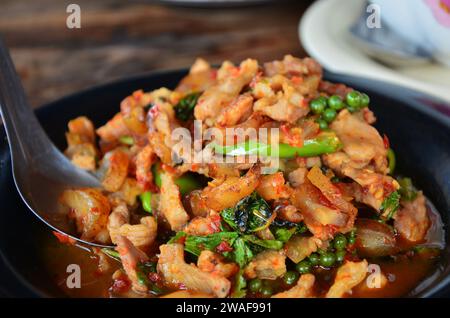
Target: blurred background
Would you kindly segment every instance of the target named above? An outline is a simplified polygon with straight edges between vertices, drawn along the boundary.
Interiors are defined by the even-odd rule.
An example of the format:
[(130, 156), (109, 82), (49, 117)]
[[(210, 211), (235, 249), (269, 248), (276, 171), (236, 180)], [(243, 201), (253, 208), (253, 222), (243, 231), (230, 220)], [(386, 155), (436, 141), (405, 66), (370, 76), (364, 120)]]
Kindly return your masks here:
[[(315, 58), (329, 71), (387, 81), (426, 93), (448, 103), (441, 103), (435, 108), (450, 115), (450, 13), (450, 0), (201, 0), (0, 0), (0, 33), (10, 50), (32, 106), (37, 107), (65, 95), (98, 84), (156, 70), (189, 67), (197, 57), (202, 57), (215, 64), (227, 59), (236, 62), (251, 57), (263, 62), (281, 58), (286, 54), (302, 57), (309, 55)], [(71, 3), (79, 5), (81, 28), (68, 28), (66, 22), (71, 13), (66, 10)]]
[[(155, 1), (91, 0), (0, 0), (0, 33), (10, 50), (31, 104), (35, 107), (75, 91), (112, 80), (155, 70), (189, 67), (197, 57), (202, 57), (213, 63), (221, 63), (225, 58), (237, 62), (250, 56), (265, 61), (281, 58), (287, 53), (299, 56), (305, 55), (298, 38), (297, 28), (300, 17), (311, 2), (302, 0), (286, 1), (275, 1), (262, 5), (253, 5), (234, 7), (192, 7), (169, 5)], [(66, 7), (71, 3), (77, 3), (81, 9), (81, 29), (67, 29), (66, 24)]]

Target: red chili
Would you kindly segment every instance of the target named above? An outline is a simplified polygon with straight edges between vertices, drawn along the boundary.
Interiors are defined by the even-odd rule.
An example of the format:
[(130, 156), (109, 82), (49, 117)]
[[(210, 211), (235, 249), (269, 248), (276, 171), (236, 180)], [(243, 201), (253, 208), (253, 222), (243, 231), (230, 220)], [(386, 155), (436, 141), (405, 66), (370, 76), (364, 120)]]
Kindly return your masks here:
[(130, 280), (126, 277), (124, 276), (120, 276), (120, 277), (114, 280), (112, 287), (111, 287), (113, 292), (116, 293), (121, 294), (126, 292), (130, 289), (131, 285), (131, 284)]
[(56, 231), (54, 231), (52, 232), (59, 241), (60, 243), (74, 245), (76, 242), (76, 240), (64, 234), (60, 233)]
[(229, 244), (228, 242), (224, 241), (223, 240), (216, 248), (216, 250), (220, 253), (229, 252), (233, 251), (233, 249)]
[(389, 139), (385, 133), (383, 136), (383, 140), (385, 148), (385, 149), (389, 149), (390, 147), (390, 143)]

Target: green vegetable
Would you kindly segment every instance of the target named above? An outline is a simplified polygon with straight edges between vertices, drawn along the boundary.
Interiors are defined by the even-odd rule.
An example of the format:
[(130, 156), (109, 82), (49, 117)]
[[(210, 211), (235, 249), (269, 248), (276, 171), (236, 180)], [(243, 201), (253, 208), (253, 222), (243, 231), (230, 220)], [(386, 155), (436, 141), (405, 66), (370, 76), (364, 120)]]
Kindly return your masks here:
[(393, 191), (382, 203), (380, 209), (385, 220), (390, 220), (398, 209), (400, 204), (399, 202), (400, 200), (400, 195), (397, 191)]
[(168, 244), (175, 243), (180, 243), (180, 240), (183, 238), (187, 236), (187, 234), (185, 232), (181, 231), (179, 232), (177, 232), (175, 236), (174, 236), (167, 242)]
[(361, 94), (357, 91), (351, 91), (353, 92), (349, 92), (346, 96), (346, 101), (348, 105), (357, 109), (361, 106)]
[(319, 124), (319, 128), (322, 130), (324, 130), (328, 129), (328, 124), (324, 119), (320, 118), (315, 121)]
[[(188, 172), (181, 176), (175, 180), (175, 183), (179, 188), (181, 195), (184, 195), (196, 189), (198, 189), (202, 187), (201, 183), (198, 181), (198, 177), (197, 179), (194, 174)], [(155, 185), (157, 185), (160, 189), (161, 185), (161, 173), (160, 168), (161, 170), (160, 164), (154, 164), (152, 167), (152, 172), (154, 180)]]
[(245, 235), (241, 237), (246, 241), (248, 242), (259, 246), (268, 249), (280, 250), (283, 246), (283, 242), (276, 240), (264, 240), (260, 239), (253, 235)]
[(119, 142), (126, 145), (130, 145), (130, 146), (134, 144), (134, 138), (131, 136), (125, 135), (127, 136), (122, 136), (119, 138)]
[(336, 250), (343, 250), (346, 248), (347, 242), (347, 238), (342, 234), (338, 234), (334, 239), (333, 246), (334, 246)]
[(347, 109), (350, 113), (354, 113), (358, 111), (360, 109), (352, 106), (347, 105), (346, 109), (347, 107)]
[(361, 96), (361, 106), (363, 106), (364, 107), (369, 105), (370, 101), (370, 99), (368, 95), (364, 93), (362, 93)]
[(310, 102), (310, 107), (311, 111), (315, 114), (321, 114), (324, 110), (327, 104), (327, 101), (325, 97), (321, 96), (321, 97), (315, 99)]
[(255, 278), (249, 282), (249, 288), (252, 293), (258, 293), (260, 290), (262, 286), (262, 282), (261, 279)]
[(150, 282), (149, 275), (151, 273), (155, 273), (156, 271), (156, 263), (152, 262), (145, 262), (141, 263), (138, 263), (136, 267), (136, 275), (139, 283), (148, 287), (152, 294), (156, 295), (160, 295), (166, 293), (167, 291), (161, 288), (151, 281)]
[(336, 110), (341, 110), (344, 106), (344, 104), (340, 96), (336, 95), (332, 95), (328, 100), (328, 106), (332, 109), (338, 111)]
[(320, 256), (316, 253), (312, 253), (308, 258), (309, 262), (314, 266), (319, 264), (320, 260)]
[(186, 251), (197, 256), (199, 256), (202, 250), (206, 250), (215, 251), (218, 245), (223, 242), (227, 242), (231, 247), (234, 242), (238, 237), (238, 233), (234, 232), (219, 232), (203, 236), (186, 235), (185, 246)]
[(121, 261), (119, 253), (116, 250), (108, 248), (102, 248), (102, 252), (108, 256), (118, 261)]
[(150, 191), (146, 191), (139, 196), (142, 203), (142, 206), (144, 210), (145, 211), (151, 214), (152, 214), (152, 205), (151, 207), (152, 194)]
[(304, 260), (300, 262), (296, 265), (296, 270), (301, 274), (305, 274), (310, 272), (311, 270), (311, 262), (310, 264), (309, 260)]
[(392, 175), (395, 169), (396, 163), (396, 157), (394, 152), (390, 147), (387, 152), (388, 166), (389, 170), (389, 174), (391, 174)]
[(243, 269), (242, 269), (236, 274), (233, 289), (231, 293), (231, 297), (234, 298), (243, 298), (246, 296), (246, 292), (245, 288), (247, 285), (247, 283), (244, 277), (243, 273)]
[(346, 251), (344, 250), (338, 250), (336, 253), (336, 261), (339, 262), (343, 262), (346, 254)]
[(276, 228), (274, 231), (274, 235), (276, 239), (277, 240), (285, 243), (286, 242), (290, 239), (295, 232), (296, 232), (297, 228), (293, 227), (295, 228), (286, 229), (288, 228), (283, 228), (279, 227), (281, 228)]
[(327, 108), (323, 113), (322, 116), (324, 120), (328, 123), (330, 123), (336, 118), (337, 114), (336, 110), (335, 110), (331, 108)]
[(262, 295), (262, 296), (266, 297), (270, 297), (273, 293), (273, 291), (272, 287), (266, 284), (267, 285), (262, 286), (260, 292)]
[(414, 187), (410, 178), (403, 178), (396, 180), (398, 181), (400, 185), (400, 189), (398, 191), (401, 196), (402, 199), (408, 201), (412, 201), (417, 197), (418, 193), (416, 189)]
[(254, 256), (252, 251), (251, 250), (242, 238), (238, 237), (234, 242), (233, 247), (234, 249), (229, 256), (230, 257), (241, 267), (239, 268), (244, 268), (251, 260)]
[(336, 261), (336, 257), (334, 253), (330, 252), (323, 253), (325, 254), (320, 255), (320, 259), (319, 264), (324, 267), (329, 267), (333, 266)]
[(348, 244), (352, 245), (355, 244), (356, 240), (356, 230), (357, 232), (356, 228), (354, 228), (349, 232), (348, 237)]
[[(317, 156), (323, 154), (336, 152), (341, 146), (341, 144), (335, 133), (330, 131), (331, 132), (322, 132), (315, 138), (305, 140), (302, 147), (296, 147), (288, 145), (289, 144), (280, 143), (278, 147), (278, 157), (288, 159), (288, 158)], [(254, 140), (250, 140), (245, 142), (234, 145), (225, 146), (214, 144), (213, 147), (216, 153), (231, 156), (251, 155), (266, 156), (272, 156), (272, 145), (260, 143)]]
[(291, 285), (295, 284), (299, 277), (299, 274), (297, 272), (291, 271), (287, 271), (284, 275), (283, 277), (284, 283), (288, 285)]
[(252, 194), (240, 200), (234, 207), (225, 209), (221, 213), (222, 218), (232, 229), (241, 233), (248, 233), (260, 231), (268, 227), (273, 219), (273, 215), (272, 211), (267, 203), (257, 192), (253, 192)]
[(193, 117), (193, 112), (196, 105), (201, 94), (201, 92), (194, 92), (190, 94), (189, 94), (184, 97), (174, 106), (175, 114), (177, 118), (183, 121), (187, 121)]

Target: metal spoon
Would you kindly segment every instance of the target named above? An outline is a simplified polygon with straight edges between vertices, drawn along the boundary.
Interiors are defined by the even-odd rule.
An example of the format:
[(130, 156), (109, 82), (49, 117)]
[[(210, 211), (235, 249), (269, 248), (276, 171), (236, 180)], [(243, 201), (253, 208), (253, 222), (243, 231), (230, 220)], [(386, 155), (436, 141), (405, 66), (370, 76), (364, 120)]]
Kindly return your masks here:
[(74, 226), (67, 216), (58, 205), (58, 198), (65, 189), (80, 187), (99, 187), (100, 183), (93, 175), (74, 166), (52, 143), (42, 128), (32, 110), (27, 103), (26, 96), (7, 49), (0, 38), (0, 112), (2, 116), (10, 147), (13, 176), (16, 187), (21, 197), (30, 210), (40, 219), (54, 230), (70, 237), (83, 244), (100, 247), (108, 247), (103, 245), (85, 241), (77, 237)]
[(362, 13), (350, 30), (350, 34), (354, 44), (358, 46), (361, 50), (374, 59), (389, 66), (395, 67), (399, 67), (415, 65), (420, 65), (425, 63), (429, 63), (432, 58), (431, 52), (424, 46), (414, 44), (402, 38), (385, 23), (382, 28), (368, 28), (366, 22), (370, 13), (366, 12), (367, 5), (364, 4)]

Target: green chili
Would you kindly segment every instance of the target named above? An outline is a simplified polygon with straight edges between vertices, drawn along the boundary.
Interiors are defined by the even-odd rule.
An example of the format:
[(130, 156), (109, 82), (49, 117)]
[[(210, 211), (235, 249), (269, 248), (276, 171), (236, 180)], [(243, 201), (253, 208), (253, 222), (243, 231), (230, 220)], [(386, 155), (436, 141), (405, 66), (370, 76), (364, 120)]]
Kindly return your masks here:
[(124, 135), (126, 136), (121, 136), (119, 139), (120, 143), (127, 145), (131, 145), (130, 146), (134, 144), (134, 138), (132, 136)]
[(120, 257), (119, 253), (115, 250), (110, 248), (102, 248), (102, 252), (108, 256), (118, 261), (120, 261)]
[(393, 174), (394, 170), (395, 170), (396, 162), (396, 157), (394, 152), (390, 147), (387, 152), (388, 166), (389, 170), (389, 174)]
[[(341, 146), (341, 144), (334, 132), (321, 132), (316, 138), (305, 140), (302, 147), (296, 147), (281, 143), (279, 144), (278, 155), (279, 158), (295, 158), (296, 156), (303, 157), (310, 157), (328, 153), (332, 153), (338, 150)], [(223, 146), (214, 144), (213, 147), (216, 154), (224, 154), (230, 156), (252, 155), (265, 156), (272, 156), (272, 149), (271, 145), (262, 143), (252, 140), (235, 145)]]
[[(179, 188), (181, 194), (183, 195), (188, 193), (196, 189), (198, 189), (202, 187), (200, 183), (196, 177), (192, 174), (191, 173), (187, 173), (177, 178), (175, 182), (176, 184)], [(154, 181), (154, 182), (160, 189), (161, 185), (161, 169), (159, 164), (155, 164), (152, 166), (152, 170)]]
[(142, 206), (144, 210), (145, 211), (151, 214), (152, 214), (152, 205), (151, 207), (152, 194), (150, 191), (146, 191), (139, 196), (142, 203)]

